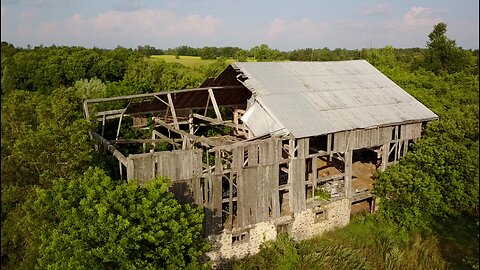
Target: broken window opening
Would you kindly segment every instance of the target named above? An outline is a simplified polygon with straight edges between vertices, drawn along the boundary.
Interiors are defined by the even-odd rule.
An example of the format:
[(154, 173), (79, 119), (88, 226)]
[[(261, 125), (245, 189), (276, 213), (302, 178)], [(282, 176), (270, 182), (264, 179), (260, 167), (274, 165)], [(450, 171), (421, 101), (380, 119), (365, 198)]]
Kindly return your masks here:
[(249, 233), (249, 231), (240, 233), (232, 234), (232, 244), (237, 244), (241, 243), (246, 242), (249, 240)]
[(314, 219), (315, 223), (321, 222), (327, 220), (328, 216), (327, 215), (327, 211), (323, 209), (319, 210), (318, 210), (313, 213), (315, 213), (315, 217)]

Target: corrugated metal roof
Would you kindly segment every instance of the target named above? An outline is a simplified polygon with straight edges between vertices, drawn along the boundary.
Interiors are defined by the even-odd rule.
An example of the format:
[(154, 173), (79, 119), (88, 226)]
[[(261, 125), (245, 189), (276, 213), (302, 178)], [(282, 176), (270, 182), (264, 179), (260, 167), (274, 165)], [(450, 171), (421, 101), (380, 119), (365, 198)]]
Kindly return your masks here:
[[(315, 136), (346, 130), (375, 127), (406, 122), (418, 122), (434, 119), (439, 117), (402, 89), (365, 60), (355, 60), (351, 61), (321, 62), (238, 62), (231, 65), (249, 78), (242, 83), (253, 92), (254, 102), (258, 103), (264, 111), (256, 109), (248, 114), (248, 118), (242, 119), (247, 126), (259, 126), (255, 119), (263, 119), (269, 114), (276, 123), (270, 123), (270, 126), (284, 128), (296, 138)], [(254, 116), (258, 112), (258, 117)]]

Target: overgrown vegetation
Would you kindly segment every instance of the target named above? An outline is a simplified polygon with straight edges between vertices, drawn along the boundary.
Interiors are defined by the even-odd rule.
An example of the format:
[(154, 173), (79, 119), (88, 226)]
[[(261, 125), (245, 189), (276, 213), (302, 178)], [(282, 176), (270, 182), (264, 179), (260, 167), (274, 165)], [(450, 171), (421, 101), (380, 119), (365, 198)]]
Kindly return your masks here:
[[(463, 50), (446, 36), (446, 24), (437, 24), (429, 37), (427, 48), (396, 49), (392, 47), (356, 50), (302, 49), (286, 52), (275, 50), (263, 44), (248, 50), (230, 47), (197, 49), (186, 46), (161, 51), (148, 45), (135, 49), (118, 48), (114, 50), (90, 49), (78, 47), (38, 47), (31, 49), (17, 48), (5, 42), (1, 46), (2, 133), (1, 148), (2, 251), (1, 264), (4, 269), (61, 268), (83, 267), (88, 268), (168, 268), (201, 267), (197, 260), (206, 247), (198, 237), (202, 218), (198, 209), (181, 206), (165, 191), (167, 183), (159, 180), (143, 188), (115, 180), (119, 177), (110, 172), (111, 159), (95, 151), (86, 131), (92, 126), (82, 118), (82, 99), (104, 97), (196, 87), (207, 77), (216, 76), (227, 64), (226, 59), (265, 61), (322, 61), (366, 59), (403, 88), (439, 115), (440, 119), (426, 129), (425, 134), (401, 162), (378, 176), (375, 191), (382, 198), (381, 211), (374, 217), (368, 216), (358, 219), (347, 227), (312, 240), (296, 243), (282, 235), (275, 243), (266, 243), (259, 254), (231, 264), (234, 269), (443, 269), (478, 269), (479, 114), (478, 50)], [(159, 54), (187, 55), (216, 60), (204, 65), (186, 66), (146, 57)], [(228, 133), (228, 129), (207, 130), (209, 136)], [(170, 232), (161, 226), (170, 222), (176, 229)]]
[(259, 253), (241, 260), (229, 262), (227, 267), (233, 269), (447, 269), (447, 264), (443, 258), (436, 238), (430, 235), (424, 236), (417, 232), (410, 232), (392, 223), (387, 222), (383, 219), (368, 214), (355, 217), (347, 227), (326, 233), (318, 237), (296, 243), (285, 234), (279, 236), (276, 241), (263, 244)]

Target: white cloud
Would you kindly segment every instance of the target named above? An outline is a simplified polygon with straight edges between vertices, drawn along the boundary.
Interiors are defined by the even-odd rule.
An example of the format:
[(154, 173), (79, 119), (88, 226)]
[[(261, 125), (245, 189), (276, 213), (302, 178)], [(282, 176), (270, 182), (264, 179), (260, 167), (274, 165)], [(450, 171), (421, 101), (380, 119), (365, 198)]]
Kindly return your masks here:
[(147, 40), (162, 40), (176, 38), (180, 38), (186, 36), (194, 36), (198, 38), (208, 38), (213, 37), (217, 34), (222, 21), (216, 17), (195, 15), (181, 16), (173, 12), (166, 10), (154, 10), (140, 9), (132, 11), (109, 11), (93, 17), (87, 18), (79, 14), (74, 15), (63, 21), (52, 21), (42, 24), (38, 32), (39, 36), (49, 39), (58, 40), (66, 40), (70, 36), (79, 39), (83, 38), (91, 40), (103, 40), (108, 39), (118, 44), (121, 41), (130, 40), (137, 43)]
[(360, 9), (360, 14), (364, 16), (369, 16), (386, 14), (389, 13), (390, 9), (390, 5), (389, 4), (381, 3), (374, 6), (361, 6)]
[(409, 11), (404, 14), (402, 21), (403, 26), (408, 27), (416, 28), (417, 27), (433, 27), (433, 25), (441, 21), (440, 16), (430, 8), (422, 7), (412, 7)]

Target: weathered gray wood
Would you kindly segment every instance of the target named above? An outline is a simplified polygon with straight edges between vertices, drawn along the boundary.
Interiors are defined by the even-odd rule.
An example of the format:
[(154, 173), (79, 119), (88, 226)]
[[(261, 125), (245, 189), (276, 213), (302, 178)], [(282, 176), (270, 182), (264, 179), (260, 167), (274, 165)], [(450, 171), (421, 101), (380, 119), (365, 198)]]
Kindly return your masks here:
[(327, 150), (326, 150), (329, 155), (332, 151), (332, 134), (330, 133), (331, 134), (327, 134)]
[(116, 136), (116, 140), (118, 140), (120, 132), (121, 125), (124, 113), (123, 112), (120, 116), (119, 123), (118, 121), (118, 126)]
[(238, 187), (242, 189), (238, 191), (242, 193), (238, 200), (238, 206), (239, 214), (241, 213), (242, 218), (240, 226), (244, 226), (254, 224), (256, 220), (257, 200), (258, 199), (257, 192), (257, 184), (258, 170), (258, 166), (252, 166), (250, 167), (245, 167), (243, 170), (243, 184)]
[(267, 187), (269, 176), (269, 171), (267, 170), (267, 166), (259, 166), (257, 172), (256, 190), (257, 196), (257, 204), (255, 221), (256, 223), (261, 222), (268, 220), (269, 216), (269, 207), (267, 202), (270, 198)]
[(130, 156), (126, 159), (127, 175), (127, 180), (129, 181), (134, 179), (135, 178), (134, 169), (135, 171), (134, 163), (131, 157)]
[(389, 152), (390, 152), (389, 149), (390, 143), (389, 143), (382, 145), (381, 160), (382, 158), (381, 165), (381, 171), (385, 171), (385, 170), (387, 167)]
[(90, 118), (88, 106), (88, 100), (84, 100), (83, 102), (83, 106), (84, 114), (85, 118), (88, 119)]
[(252, 144), (248, 146), (248, 166), (254, 166), (258, 165), (258, 144)]
[(175, 128), (179, 129), (179, 126), (177, 118), (175, 109), (172, 98), (170, 93), (168, 93), (167, 96), (168, 101), (170, 110), (172, 114), (174, 124)]
[(280, 217), (280, 210), (279, 189), (279, 173), (278, 164), (273, 164), (275, 165), (269, 165), (267, 169), (269, 172), (269, 183), (267, 192), (271, 193), (270, 194), (271, 218), (275, 219)]
[(303, 159), (308, 156), (309, 152), (309, 138), (303, 138), (297, 140), (297, 153), (298, 157)]
[(345, 194), (348, 199), (351, 199), (352, 195), (352, 161), (353, 151), (349, 150), (345, 152), (344, 161), (345, 168), (344, 171), (345, 190)]
[(160, 133), (158, 133), (162, 135), (157, 135), (160, 137), (162, 137), (162, 139), (126, 139), (112, 140), (108, 140), (109, 143), (120, 144), (138, 144), (151, 143), (164, 142), (166, 141), (173, 144), (174, 143), (178, 145), (179, 144), (174, 142), (177, 141), (181, 141), (181, 139), (170, 139), (164, 135)]
[(318, 171), (318, 162), (317, 158), (312, 158), (312, 198), (315, 198), (315, 188), (317, 187)]
[[(237, 179), (237, 224), (239, 227), (243, 227), (247, 225), (248, 218), (246, 215), (246, 210), (248, 206), (247, 202), (246, 189), (246, 185), (244, 182), (244, 170), (242, 169), (238, 172)], [(242, 159), (243, 161), (243, 156)]]
[(105, 117), (107, 116), (103, 115), (102, 120), (102, 132), (101, 130), (102, 134), (101, 132), (102, 138), (104, 136), (105, 124), (106, 120)]
[(290, 196), (289, 202), (291, 211), (295, 213), (300, 212), (306, 209), (305, 183), (305, 159), (293, 159), (290, 161), (289, 170)]
[(185, 136), (206, 146), (219, 146), (220, 144), (207, 138), (203, 137), (199, 137), (186, 132), (182, 130), (177, 129), (173, 127), (157, 117), (155, 117), (154, 120), (156, 122), (160, 125), (168, 129), (181, 135)]
[(236, 89), (241, 88), (238, 86), (221, 86), (217, 87), (212, 87), (196, 88), (176, 90), (169, 90), (162, 92), (150, 93), (130, 95), (125, 96), (121, 96), (106, 98), (102, 98), (88, 99), (84, 101), (84, 107), (87, 107), (87, 112), (88, 110), (88, 103), (96, 103), (113, 101), (131, 99), (147, 97), (152, 97), (156, 96), (165, 95), (169, 93), (172, 94), (189, 92), (204, 91), (208, 91), (208, 89), (213, 89), (211, 90), (220, 89)]
[(212, 198), (213, 222), (214, 230), (217, 231), (219, 230), (222, 224), (222, 167), (222, 163), (221, 154), (220, 150), (215, 150), (215, 170), (213, 178), (213, 184), (211, 192)]
[(228, 225), (229, 223), (232, 227), (233, 225), (233, 180), (234, 174), (230, 172), (228, 175), (229, 175), (228, 180), (229, 178), (229, 195), (228, 202), (229, 200), (228, 217)]
[(208, 89), (209, 96), (212, 102), (213, 107), (216, 115), (219, 121), (223, 121), (220, 111), (218, 106), (212, 89), (210, 89), (212, 88)]
[(108, 149), (120, 162), (126, 166), (127, 166), (127, 161), (126, 157), (111, 144), (104, 138), (97, 133), (92, 131), (90, 133), (92, 137), (98, 141)]

